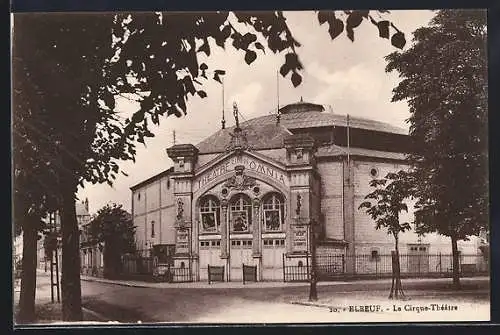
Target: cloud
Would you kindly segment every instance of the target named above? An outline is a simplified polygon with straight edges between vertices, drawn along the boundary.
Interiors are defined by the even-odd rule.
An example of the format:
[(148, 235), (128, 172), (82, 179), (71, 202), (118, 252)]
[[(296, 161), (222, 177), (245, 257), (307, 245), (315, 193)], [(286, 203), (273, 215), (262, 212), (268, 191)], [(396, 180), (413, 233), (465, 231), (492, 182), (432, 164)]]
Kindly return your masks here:
[(230, 108), (232, 109), (233, 102), (237, 103), (239, 111), (247, 119), (252, 116), (259, 112), (257, 108), (257, 103), (261, 94), (263, 87), (261, 83), (257, 82), (252, 82), (241, 89), (237, 92), (231, 95), (226, 101), (226, 112)]
[(340, 71), (329, 72), (327, 68), (319, 65), (316, 61), (306, 67), (306, 71), (312, 76), (322, 83), (320, 93), (315, 97), (315, 101), (330, 101), (333, 99), (352, 99), (369, 101), (378, 99), (381, 94), (380, 77), (376, 70), (374, 70), (364, 63), (362, 63)]

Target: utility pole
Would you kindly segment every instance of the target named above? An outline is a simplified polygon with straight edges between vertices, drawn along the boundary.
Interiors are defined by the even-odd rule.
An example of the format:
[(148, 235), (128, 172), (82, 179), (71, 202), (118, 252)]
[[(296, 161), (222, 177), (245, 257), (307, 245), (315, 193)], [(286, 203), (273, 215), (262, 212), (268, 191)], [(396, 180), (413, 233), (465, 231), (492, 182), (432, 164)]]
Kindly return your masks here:
[(310, 230), (311, 252), (311, 272), (309, 301), (318, 301), (317, 288), (317, 277), (316, 254), (316, 239), (317, 229), (315, 221), (310, 221)]
[[(316, 265), (315, 234), (316, 230), (315, 227), (315, 223), (312, 219), (309, 223), (309, 247), (311, 254), (311, 263), (310, 280), (309, 301), (317, 301), (317, 282)], [(297, 194), (296, 213), (296, 218), (297, 222), (301, 223), (301, 216), (302, 198), (300, 194)], [(306, 254), (306, 258), (308, 258), (308, 254)]]

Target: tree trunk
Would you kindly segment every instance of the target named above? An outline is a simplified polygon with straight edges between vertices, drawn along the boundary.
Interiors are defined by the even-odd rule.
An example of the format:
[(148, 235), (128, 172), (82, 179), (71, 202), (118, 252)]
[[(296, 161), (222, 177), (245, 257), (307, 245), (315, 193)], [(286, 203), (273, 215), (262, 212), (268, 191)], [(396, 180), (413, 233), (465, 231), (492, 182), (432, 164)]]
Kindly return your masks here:
[(460, 267), (458, 250), (457, 239), (454, 235), (451, 236), (452, 248), (452, 254), (453, 282), (453, 287), (456, 289), (460, 289), (460, 271), (459, 267)]
[(31, 323), (35, 321), (35, 302), (36, 284), (37, 240), (38, 232), (35, 225), (35, 222), (30, 222), (23, 230), (23, 253), (21, 279), (21, 288), (19, 304), (20, 308), (18, 318), (17, 317), (19, 323)]
[(107, 242), (106, 240), (106, 244), (104, 248), (104, 269), (103, 267), (104, 273), (104, 277), (106, 278), (113, 279), (117, 278), (118, 273), (116, 267), (117, 266), (116, 261), (117, 258), (115, 256), (116, 251), (112, 248), (112, 243)]
[(83, 319), (81, 302), (80, 262), (79, 249), (79, 238), (78, 225), (76, 217), (75, 198), (76, 186), (74, 187), (63, 184), (61, 189), (62, 197), (61, 222), (62, 244), (62, 277), (61, 281), (62, 295), (62, 312), (64, 321), (80, 321)]
[(399, 248), (398, 244), (399, 240), (397, 234), (394, 234), (395, 240), (395, 251), (391, 253), (392, 259), (392, 282), (390, 294), (388, 299), (406, 299), (401, 282), (400, 263)]

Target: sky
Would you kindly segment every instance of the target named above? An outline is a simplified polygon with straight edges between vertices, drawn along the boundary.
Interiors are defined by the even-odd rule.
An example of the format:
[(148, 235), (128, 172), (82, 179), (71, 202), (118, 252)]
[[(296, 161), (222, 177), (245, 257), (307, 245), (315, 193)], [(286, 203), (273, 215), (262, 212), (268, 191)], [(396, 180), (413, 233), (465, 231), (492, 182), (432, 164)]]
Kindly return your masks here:
[[(386, 62), (383, 57), (398, 49), (392, 47), (389, 40), (380, 38), (376, 26), (365, 20), (355, 31), (355, 41), (351, 42), (344, 33), (332, 41), (328, 33), (328, 24), (319, 25), (316, 13), (308, 11), (285, 12), (288, 25), (294, 37), (303, 45), (296, 50), (304, 67), (302, 84), (294, 89), (289, 76), (285, 78), (275, 75), (284, 61), (284, 53), (278, 55), (268, 51), (264, 54), (259, 50), (257, 60), (250, 65), (245, 64), (243, 51), (213, 47), (211, 57), (205, 60), (210, 69), (222, 69), (226, 71), (224, 78), (224, 100), (222, 96), (222, 86), (214, 80), (203, 85), (208, 97), (202, 99), (196, 96), (188, 98), (187, 115), (180, 118), (173, 116), (162, 119), (159, 127), (154, 129), (155, 137), (146, 140), (145, 145), (138, 143), (137, 148), (136, 162), (119, 162), (122, 168), (129, 176), (119, 175), (113, 186), (87, 184), (79, 189), (78, 196), (81, 201), (88, 197), (90, 214), (109, 203), (122, 204), (125, 210), (131, 211), (131, 194), (130, 187), (169, 168), (172, 163), (165, 150), (174, 144), (174, 130), (176, 144), (191, 143), (195, 145), (221, 128), (221, 115), (224, 101), (227, 128), (235, 124), (232, 115), (232, 106), (235, 101), (241, 114), (240, 121), (276, 112), (279, 86), (279, 107), (302, 100), (324, 105), (333, 113), (373, 119), (408, 129), (405, 120), (410, 116), (406, 102), (391, 103), (392, 91), (399, 81), (397, 72), (385, 73)], [(392, 11), (385, 17), (393, 22), (405, 34), (407, 42), (405, 49), (411, 45), (412, 33), (415, 29), (427, 25), (434, 14), (427, 10), (406, 10), (402, 11)], [(117, 101), (117, 109), (129, 114), (137, 109), (137, 105), (123, 98)]]

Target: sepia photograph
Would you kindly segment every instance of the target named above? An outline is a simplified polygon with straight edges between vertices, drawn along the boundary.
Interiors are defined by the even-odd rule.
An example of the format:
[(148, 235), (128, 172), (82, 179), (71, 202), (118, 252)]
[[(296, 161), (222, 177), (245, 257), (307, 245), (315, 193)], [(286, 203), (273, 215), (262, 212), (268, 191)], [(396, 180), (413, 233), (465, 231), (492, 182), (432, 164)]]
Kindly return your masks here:
[(12, 135), (12, 281), (14, 326), (154, 324), (326, 324), (490, 321), (490, 230), (489, 205), (487, 9), (367, 10), (159, 12), (39, 12), (11, 13)]

